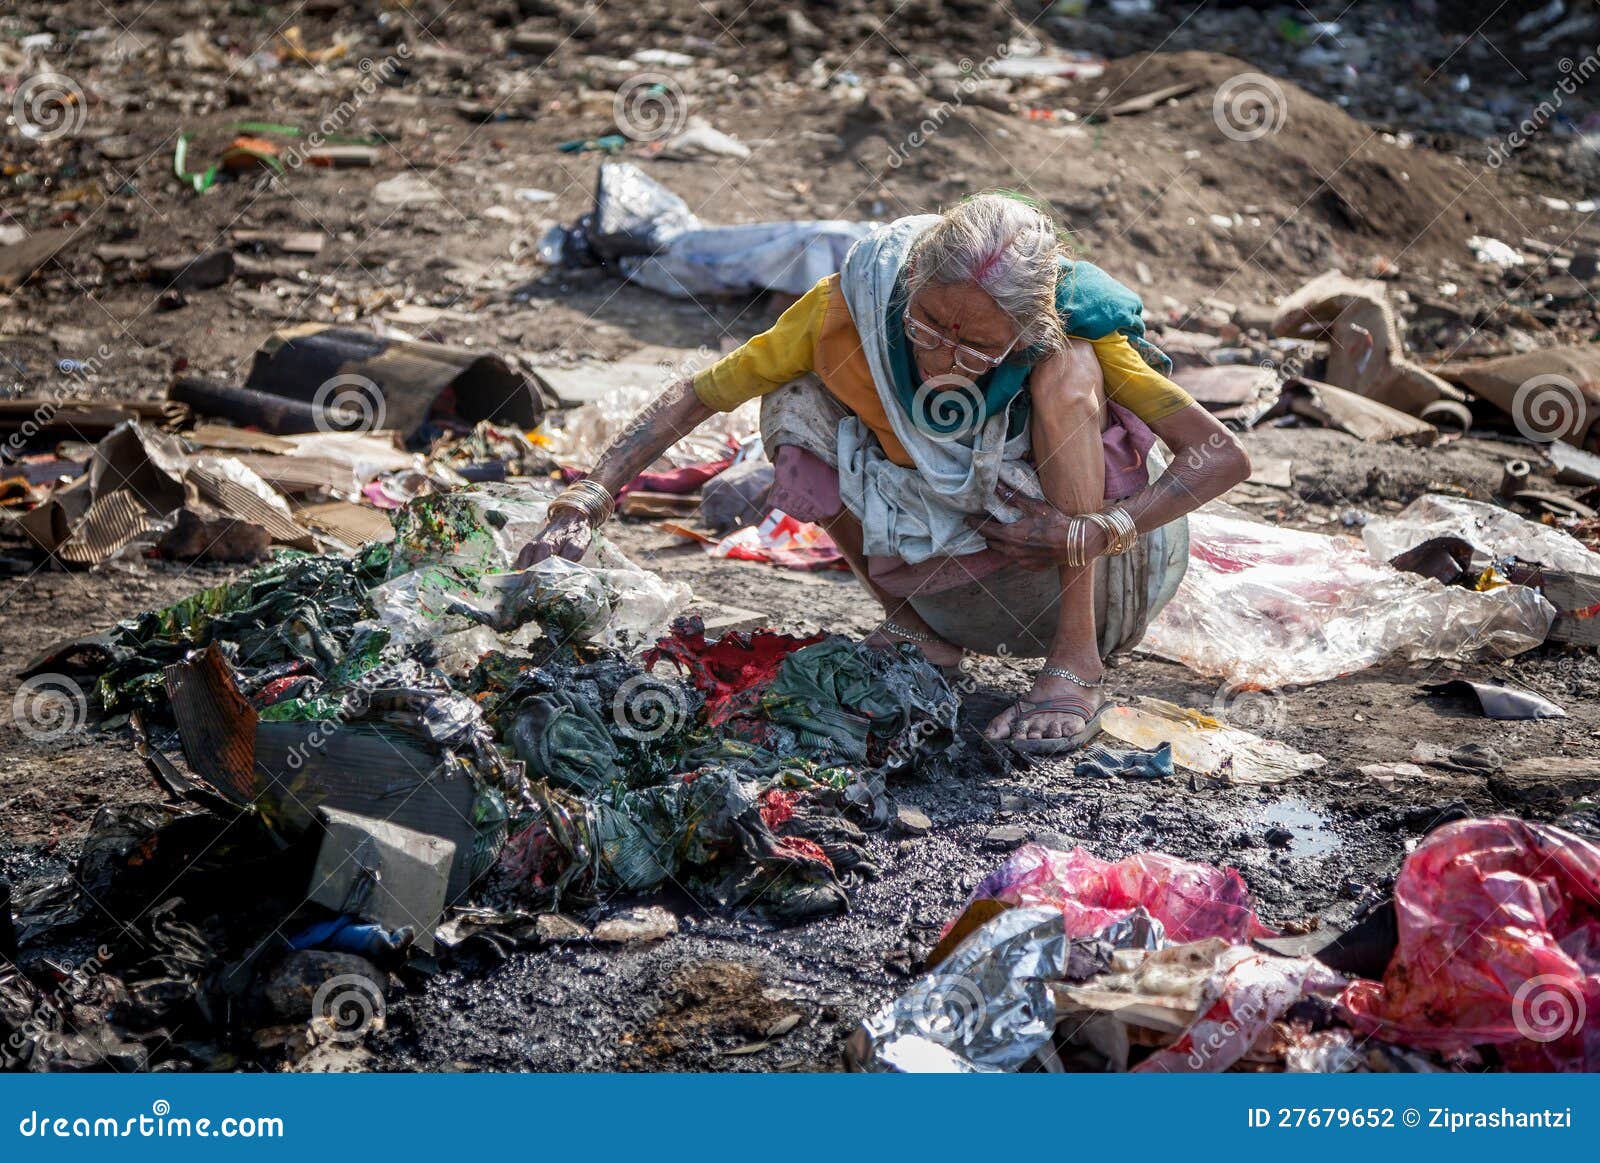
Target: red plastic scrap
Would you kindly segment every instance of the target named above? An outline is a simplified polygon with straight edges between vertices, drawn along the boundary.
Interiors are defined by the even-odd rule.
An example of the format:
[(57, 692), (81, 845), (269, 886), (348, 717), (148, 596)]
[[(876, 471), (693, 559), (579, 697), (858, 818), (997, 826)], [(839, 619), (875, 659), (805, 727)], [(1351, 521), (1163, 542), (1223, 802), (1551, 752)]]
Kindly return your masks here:
[(1356, 981), (1343, 994), (1340, 1001), (1355, 1029), (1399, 1044), (1449, 1051), (1494, 1044), (1508, 1069), (1532, 1071), (1600, 1071), (1600, 847), (1561, 829), (1502, 816), (1450, 824), (1432, 833), (1404, 862), (1394, 889), (1399, 943), (1381, 982)]
[[(1143, 853), (1113, 862), (1103, 861), (1081, 847), (1066, 852), (1031, 843), (1019, 849), (1002, 866), (979, 883), (967, 905), (986, 900), (1016, 907), (1055, 906), (1062, 909), (1068, 938), (1091, 937), (1141, 907), (1163, 924), (1170, 940), (1179, 944), (1219, 936), (1237, 944), (1276, 933), (1259, 922), (1247, 885), (1237, 871), (1191, 862), (1160, 852)], [(945, 927), (945, 934), (959, 921), (959, 917)]]
[(795, 651), (824, 640), (824, 633), (804, 638), (763, 630), (747, 633), (729, 632), (713, 643), (707, 641), (703, 627), (695, 618), (674, 626), (672, 632), (643, 655), (645, 668), (653, 668), (663, 657), (671, 660), (687, 673), (694, 686), (705, 695), (707, 722), (714, 727), (755, 706), (763, 690), (775, 677), (784, 658)]

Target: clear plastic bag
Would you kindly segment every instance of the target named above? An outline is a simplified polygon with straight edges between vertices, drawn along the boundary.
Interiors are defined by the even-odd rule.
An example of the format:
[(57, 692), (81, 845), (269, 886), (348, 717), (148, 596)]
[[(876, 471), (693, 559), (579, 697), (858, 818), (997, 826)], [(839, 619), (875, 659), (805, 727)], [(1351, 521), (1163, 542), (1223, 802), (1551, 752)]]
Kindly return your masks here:
[[(568, 410), (542, 430), (550, 454), (562, 464), (593, 465), (601, 453), (635, 417), (664, 393), (675, 381), (692, 370), (666, 368), (650, 383), (620, 386), (609, 392), (604, 399)], [(729, 412), (713, 416), (670, 447), (652, 467), (664, 470), (723, 459), (729, 455), (729, 442), (741, 443), (759, 431), (760, 400), (749, 400)]]
[[(528, 582), (527, 574), (511, 570), (517, 554), (544, 528), (549, 501), (523, 486), (493, 484), (418, 499), (399, 515), (390, 579), (371, 592), (378, 622), (390, 628), (397, 640), (412, 642), (435, 639), (485, 623), (506, 624), (508, 598)], [(566, 596), (568, 608), (586, 607), (567, 629), (604, 645), (628, 649), (652, 638), (693, 600), (690, 588), (639, 567), (601, 535), (597, 535), (582, 564), (552, 557), (535, 568), (549, 591)], [(520, 623), (501, 631), (505, 643), (523, 645), (540, 631)]]
[(1542, 643), (1556, 611), (1534, 589), (1508, 585), (1485, 593), (1452, 587), (1394, 568), (1374, 558), (1355, 539), (1304, 532), (1256, 523), (1207, 509), (1190, 516), (1191, 554), (1188, 569), (1175, 597), (1152, 624), (1140, 648), (1243, 687), (1272, 688), (1325, 681), (1387, 660), (1461, 659), (1483, 654), (1508, 658)]
[(1600, 574), (1600, 556), (1565, 532), (1524, 518), (1494, 504), (1429, 493), (1419, 498), (1393, 517), (1373, 517), (1363, 529), (1364, 544), (1375, 558), (1385, 562), (1429, 540), (1443, 536), (1457, 536), (1496, 561), (1512, 556), (1522, 561), (1575, 572)]

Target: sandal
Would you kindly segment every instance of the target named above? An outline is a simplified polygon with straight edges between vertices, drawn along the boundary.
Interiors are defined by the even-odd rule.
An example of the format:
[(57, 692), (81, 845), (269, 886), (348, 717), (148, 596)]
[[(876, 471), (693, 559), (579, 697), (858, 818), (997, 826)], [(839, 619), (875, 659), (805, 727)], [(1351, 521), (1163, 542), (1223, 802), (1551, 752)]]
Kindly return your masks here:
[[(1022, 698), (1014, 701), (1017, 715), (1012, 725), (1013, 732), (1027, 719), (1040, 713), (1072, 713), (1085, 718), (1084, 725), (1071, 736), (1052, 738), (1018, 738), (1013, 735), (1001, 741), (1020, 753), (1032, 755), (1059, 755), (1078, 750), (1099, 732), (1099, 723), (1109, 705), (1103, 701), (1092, 712), (1084, 696), (1067, 694), (1055, 698), (1035, 702)], [(1044, 667), (1045, 672), (1067, 677), (1085, 689), (1094, 689), (1100, 685), (1089, 683), (1060, 668)]]

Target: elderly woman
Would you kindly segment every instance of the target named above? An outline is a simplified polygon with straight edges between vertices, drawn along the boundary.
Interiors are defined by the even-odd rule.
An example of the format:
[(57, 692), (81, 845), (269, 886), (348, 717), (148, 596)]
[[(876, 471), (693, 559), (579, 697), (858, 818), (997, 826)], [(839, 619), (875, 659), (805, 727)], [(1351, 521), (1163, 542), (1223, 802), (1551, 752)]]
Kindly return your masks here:
[[(521, 554), (524, 566), (552, 554), (580, 558), (617, 491), (698, 423), (761, 395), (764, 445), (776, 468), (771, 505), (827, 528), (859, 581), (884, 611), (868, 644), (915, 643), (935, 666), (954, 668), (965, 650), (1044, 659), (1029, 692), (989, 723), (988, 736), (1036, 753), (1073, 750), (1094, 733), (1102, 707), (1102, 658), (1133, 646), (1178, 585), (1187, 557), (1187, 513), (1249, 476), (1249, 462), (1237, 440), (1165, 375), (1171, 363), (1145, 340), (1139, 297), (1093, 265), (1069, 258), (1051, 220), (1030, 202), (1006, 193), (971, 197), (941, 216), (913, 216), (880, 228), (850, 249), (839, 274), (822, 280), (764, 333), (660, 397), (606, 450), (593, 472), (552, 503), (549, 526)], [(1154, 446), (1157, 436), (1172, 453), (1170, 465)]]

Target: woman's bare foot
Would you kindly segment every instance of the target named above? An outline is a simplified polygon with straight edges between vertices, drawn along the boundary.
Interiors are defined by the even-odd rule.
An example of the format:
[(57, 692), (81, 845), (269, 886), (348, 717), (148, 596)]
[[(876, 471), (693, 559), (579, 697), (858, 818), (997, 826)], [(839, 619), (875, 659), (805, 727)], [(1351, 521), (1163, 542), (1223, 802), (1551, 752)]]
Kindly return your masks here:
[[(905, 641), (913, 642), (924, 654), (930, 664), (936, 667), (947, 667), (959, 664), (964, 653), (961, 648), (939, 637), (907, 602), (893, 610), (885, 610), (884, 621), (863, 640), (866, 645), (877, 648), (889, 647)], [(920, 637), (914, 638), (901, 634), (890, 628), (890, 624), (912, 632)], [(921, 641), (922, 637), (932, 641)]]
[[(991, 721), (984, 733), (990, 740), (1070, 738), (1082, 731), (1089, 720), (1104, 702), (1104, 688), (1098, 684), (1104, 672), (1097, 657), (1092, 666), (1048, 660), (1049, 664), (1062, 667), (1097, 685), (1086, 688), (1066, 678), (1042, 673), (1037, 676), (1032, 688), (1020, 703), (1013, 703)], [(1034, 705), (1040, 705), (1042, 709), (1032, 710)]]

